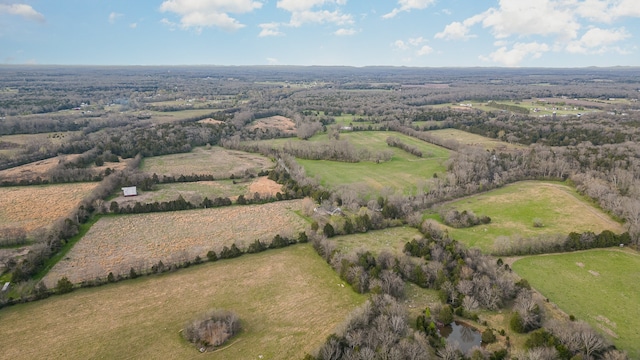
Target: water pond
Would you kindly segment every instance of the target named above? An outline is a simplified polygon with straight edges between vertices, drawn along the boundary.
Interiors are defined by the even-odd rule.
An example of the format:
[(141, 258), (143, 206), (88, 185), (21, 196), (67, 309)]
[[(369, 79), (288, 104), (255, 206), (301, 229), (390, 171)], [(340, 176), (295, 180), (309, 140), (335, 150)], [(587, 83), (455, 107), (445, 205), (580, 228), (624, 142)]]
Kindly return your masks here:
[(440, 337), (441, 336), (446, 339), (447, 343), (456, 344), (463, 354), (466, 354), (472, 347), (481, 345), (482, 339), (481, 333), (474, 328), (463, 323), (458, 322), (454, 322), (450, 324), (439, 328)]

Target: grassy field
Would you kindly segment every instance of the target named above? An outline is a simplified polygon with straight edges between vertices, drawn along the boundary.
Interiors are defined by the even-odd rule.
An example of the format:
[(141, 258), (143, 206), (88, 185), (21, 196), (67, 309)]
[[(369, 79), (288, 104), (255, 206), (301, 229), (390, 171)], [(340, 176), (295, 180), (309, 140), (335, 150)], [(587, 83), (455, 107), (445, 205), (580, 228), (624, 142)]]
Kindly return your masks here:
[(191, 260), (198, 256), (204, 259), (209, 250), (219, 251), (225, 246), (230, 246), (235, 242), (241, 249), (255, 240), (270, 241), (277, 234), (295, 236), (304, 229), (305, 221), (294, 212), (301, 209), (301, 200), (276, 202), (260, 205), (238, 206), (173, 212), (112, 216), (102, 217), (71, 250), (66, 257), (56, 264), (44, 278), (45, 284), (53, 286), (63, 275), (75, 283), (99, 277), (103, 278), (110, 272), (116, 274), (127, 274), (131, 267), (147, 269), (161, 260), (166, 264)]
[(631, 360), (640, 358), (640, 300), (640, 256), (637, 252), (623, 251), (616, 249), (600, 249), (579, 252), (528, 257), (516, 261), (512, 268), (521, 276), (527, 279), (531, 285), (566, 312), (588, 322), (615, 343), (616, 346), (627, 351)]
[[(472, 247), (477, 247), (488, 253), (492, 250), (494, 240), (499, 236), (521, 236), (525, 238), (546, 234), (557, 234), (568, 235), (571, 231), (580, 232), (591, 231), (597, 233), (607, 229), (619, 233), (623, 231), (621, 225), (613, 220), (606, 214), (581, 198), (574, 189), (561, 183), (533, 181), (527, 181), (509, 185), (502, 188), (485, 193), (468, 197), (443, 205), (445, 209), (455, 208), (459, 211), (471, 210), (477, 215), (488, 215), (492, 220), (490, 224), (461, 229), (448, 228), (449, 233), (456, 239)], [(533, 221), (536, 217), (544, 223), (544, 227), (533, 227)], [(433, 217), (439, 219), (439, 215)]]
[(219, 147), (214, 146), (208, 149), (203, 147), (195, 148), (191, 152), (152, 157), (144, 159), (141, 170), (150, 174), (155, 173), (159, 175), (171, 175), (212, 174), (218, 178), (228, 178), (233, 174), (237, 176), (243, 175), (247, 170), (256, 172), (260, 170), (272, 168), (274, 164), (270, 159), (256, 154), (247, 153), (241, 151), (229, 150)]
[(178, 183), (158, 184), (156, 190), (150, 191), (138, 191), (138, 195), (134, 197), (126, 197), (121, 195), (111, 200), (118, 202), (120, 207), (129, 205), (134, 206), (136, 202), (144, 203), (165, 202), (176, 200), (181, 196), (187, 201), (197, 205), (205, 198), (212, 200), (219, 197), (235, 200), (238, 196), (243, 195), (248, 198), (252, 199), (257, 191), (261, 197), (275, 197), (277, 192), (282, 192), (282, 185), (276, 183), (266, 177), (258, 177), (245, 182), (239, 182), (232, 180), (202, 181), (194, 182)]
[[(306, 244), (202, 265), (159, 276), (145, 277), (91, 289), (82, 289), (66, 295), (53, 297), (42, 301), (14, 306), (0, 310), (0, 337), (3, 343), (2, 358), (22, 359), (82, 359), (94, 358), (119, 359), (145, 358), (150, 359), (260, 359), (299, 359), (318, 348), (352, 310), (364, 302), (365, 297), (354, 293), (349, 286), (336, 286), (342, 282), (334, 271)], [(212, 308), (232, 310), (240, 316), (244, 331), (225, 348), (216, 352), (201, 354), (181, 337), (180, 332), (184, 324)]]
[(0, 154), (11, 156), (22, 150), (26, 146), (29, 144), (37, 144), (50, 143), (55, 145), (59, 145), (69, 141), (70, 138), (81, 133), (80, 131), (71, 131), (67, 132), (56, 132), (48, 133), (30, 134), (4, 135), (0, 136), (0, 143), (5, 143), (12, 144), (5, 149), (0, 149)]
[[(449, 150), (394, 132), (355, 132), (341, 134), (339, 138), (347, 140), (357, 148), (364, 148), (374, 152), (389, 150), (394, 153), (392, 161), (377, 163), (370, 161), (362, 161), (358, 163), (351, 163), (317, 160), (298, 160), (310, 176), (316, 176), (320, 178), (323, 185), (333, 188), (346, 184), (359, 185), (378, 191), (385, 187), (402, 190), (406, 193), (414, 192), (417, 187), (418, 183), (427, 181), (432, 178), (434, 173), (441, 173), (445, 171), (444, 163), (449, 157)], [(419, 158), (400, 149), (391, 147), (386, 144), (386, 138), (393, 135), (406, 143), (419, 148), (424, 154), (424, 158)], [(321, 141), (326, 140), (326, 135), (313, 137), (311, 141)]]
[(57, 219), (68, 215), (71, 210), (99, 184), (97, 183), (76, 183), (72, 184), (48, 185), (13, 187), (0, 187), (0, 227), (22, 227), (29, 231), (42, 227), (48, 226)]
[(431, 131), (428, 133), (443, 140), (453, 139), (457, 141), (461, 144), (479, 146), (489, 150), (498, 149), (511, 150), (524, 148), (524, 146), (516, 144), (512, 144), (498, 140), (471, 133), (456, 129), (442, 129)]
[(139, 114), (145, 115), (149, 115), (151, 116), (150, 120), (155, 123), (160, 124), (169, 123), (189, 119), (203, 116), (208, 115), (217, 111), (216, 109), (195, 109), (191, 110), (184, 110), (168, 112), (155, 111), (151, 111), (145, 110)]
[(366, 233), (338, 236), (331, 239), (337, 244), (337, 249), (346, 253), (359, 249), (365, 249), (375, 254), (379, 253), (383, 250), (387, 250), (398, 255), (402, 253), (406, 243), (411, 241), (415, 237), (420, 235), (417, 229), (408, 227), (395, 227), (381, 230), (371, 231)]

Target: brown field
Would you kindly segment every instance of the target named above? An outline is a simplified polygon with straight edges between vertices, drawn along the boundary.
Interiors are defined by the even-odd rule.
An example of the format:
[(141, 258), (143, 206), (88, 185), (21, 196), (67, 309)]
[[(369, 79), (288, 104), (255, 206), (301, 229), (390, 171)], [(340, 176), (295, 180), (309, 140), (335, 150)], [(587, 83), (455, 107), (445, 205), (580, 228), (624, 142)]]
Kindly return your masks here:
[[(56, 167), (60, 162), (71, 161), (77, 158), (80, 154), (72, 154), (70, 155), (63, 155), (23, 165), (8, 169), (0, 170), (0, 182), (4, 180), (11, 181), (30, 180), (34, 180), (39, 177), (46, 180), (48, 176), (47, 172)], [(113, 170), (123, 170), (131, 160), (127, 160), (122, 160), (119, 162), (105, 162), (103, 166), (99, 167), (93, 166), (92, 169), (97, 173), (101, 172), (109, 168)]]
[(144, 159), (142, 166), (142, 170), (150, 174), (156, 173), (160, 176), (165, 175), (174, 175), (172, 176), (199, 174), (212, 174), (217, 178), (229, 178), (232, 174), (238, 177), (244, 175), (246, 171), (255, 172), (265, 169), (270, 169), (275, 165), (269, 158), (259, 155), (240, 151), (230, 150), (214, 146), (208, 149), (203, 147), (193, 149), (191, 152), (153, 157)]
[(0, 227), (24, 227), (28, 232), (38, 228), (47, 226), (59, 218), (67, 216), (74, 207), (98, 185), (98, 183), (76, 183), (72, 184), (27, 186), (17, 187), (0, 187)]
[(295, 123), (290, 119), (283, 116), (271, 116), (273, 117), (264, 118), (254, 121), (250, 128), (253, 129), (276, 129), (281, 131), (286, 134), (290, 134), (295, 133), (296, 129)]
[(294, 236), (304, 228), (305, 221), (294, 212), (302, 208), (302, 200), (269, 203), (262, 205), (240, 206), (174, 212), (102, 217), (59, 263), (54, 266), (44, 279), (46, 285), (54, 285), (60, 277), (66, 276), (74, 283), (105, 276), (110, 272), (116, 274), (127, 273), (131, 267), (142, 269), (147, 269), (160, 260), (167, 264), (191, 260), (197, 256), (204, 258), (209, 250), (220, 251), (223, 246), (229, 246), (235, 243), (238, 247), (243, 248), (255, 240), (269, 241), (277, 234)]
[[(363, 303), (366, 297), (354, 293), (349, 286), (342, 287), (340, 278), (313, 250), (310, 243), (192, 267), (172, 273), (135, 279), (93, 288), (81, 289), (68, 294), (26, 304), (16, 305), (0, 310), (0, 338), (3, 344), (1, 357), (8, 359), (283, 359), (302, 359), (306, 353), (314, 352), (355, 307)], [(213, 308), (235, 311), (241, 320), (243, 331), (225, 348), (214, 352), (201, 354), (181, 337), (180, 332), (185, 323)]]
[(246, 194), (250, 196), (253, 194), (257, 193), (263, 196), (272, 197), (282, 190), (282, 185), (275, 182), (275, 181), (271, 180), (266, 177), (260, 177), (251, 182), (248, 188), (248, 194)]
[(209, 124), (215, 125), (218, 124), (224, 123), (223, 121), (212, 119), (214, 118), (206, 118), (208, 119), (203, 119), (198, 121), (198, 123)]

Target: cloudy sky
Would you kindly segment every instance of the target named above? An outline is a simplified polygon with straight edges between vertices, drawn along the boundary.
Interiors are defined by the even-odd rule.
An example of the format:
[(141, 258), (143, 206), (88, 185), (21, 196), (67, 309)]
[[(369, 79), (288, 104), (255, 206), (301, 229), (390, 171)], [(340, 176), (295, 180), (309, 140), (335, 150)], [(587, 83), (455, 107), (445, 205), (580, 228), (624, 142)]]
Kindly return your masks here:
[(366, 0), (0, 0), (0, 64), (169, 65), (319, 65), (459, 66), (581, 67), (588, 66), (640, 66), (640, 6), (638, 0)]

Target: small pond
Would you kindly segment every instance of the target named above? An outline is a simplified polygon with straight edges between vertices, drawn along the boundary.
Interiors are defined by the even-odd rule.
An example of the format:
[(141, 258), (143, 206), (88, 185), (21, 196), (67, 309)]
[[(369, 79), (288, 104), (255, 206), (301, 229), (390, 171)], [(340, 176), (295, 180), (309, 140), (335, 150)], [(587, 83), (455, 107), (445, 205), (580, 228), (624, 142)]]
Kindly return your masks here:
[(450, 324), (439, 328), (439, 335), (446, 339), (447, 343), (456, 344), (463, 354), (466, 354), (472, 347), (481, 345), (482, 339), (481, 333), (474, 328), (465, 324), (457, 322), (454, 322)]

